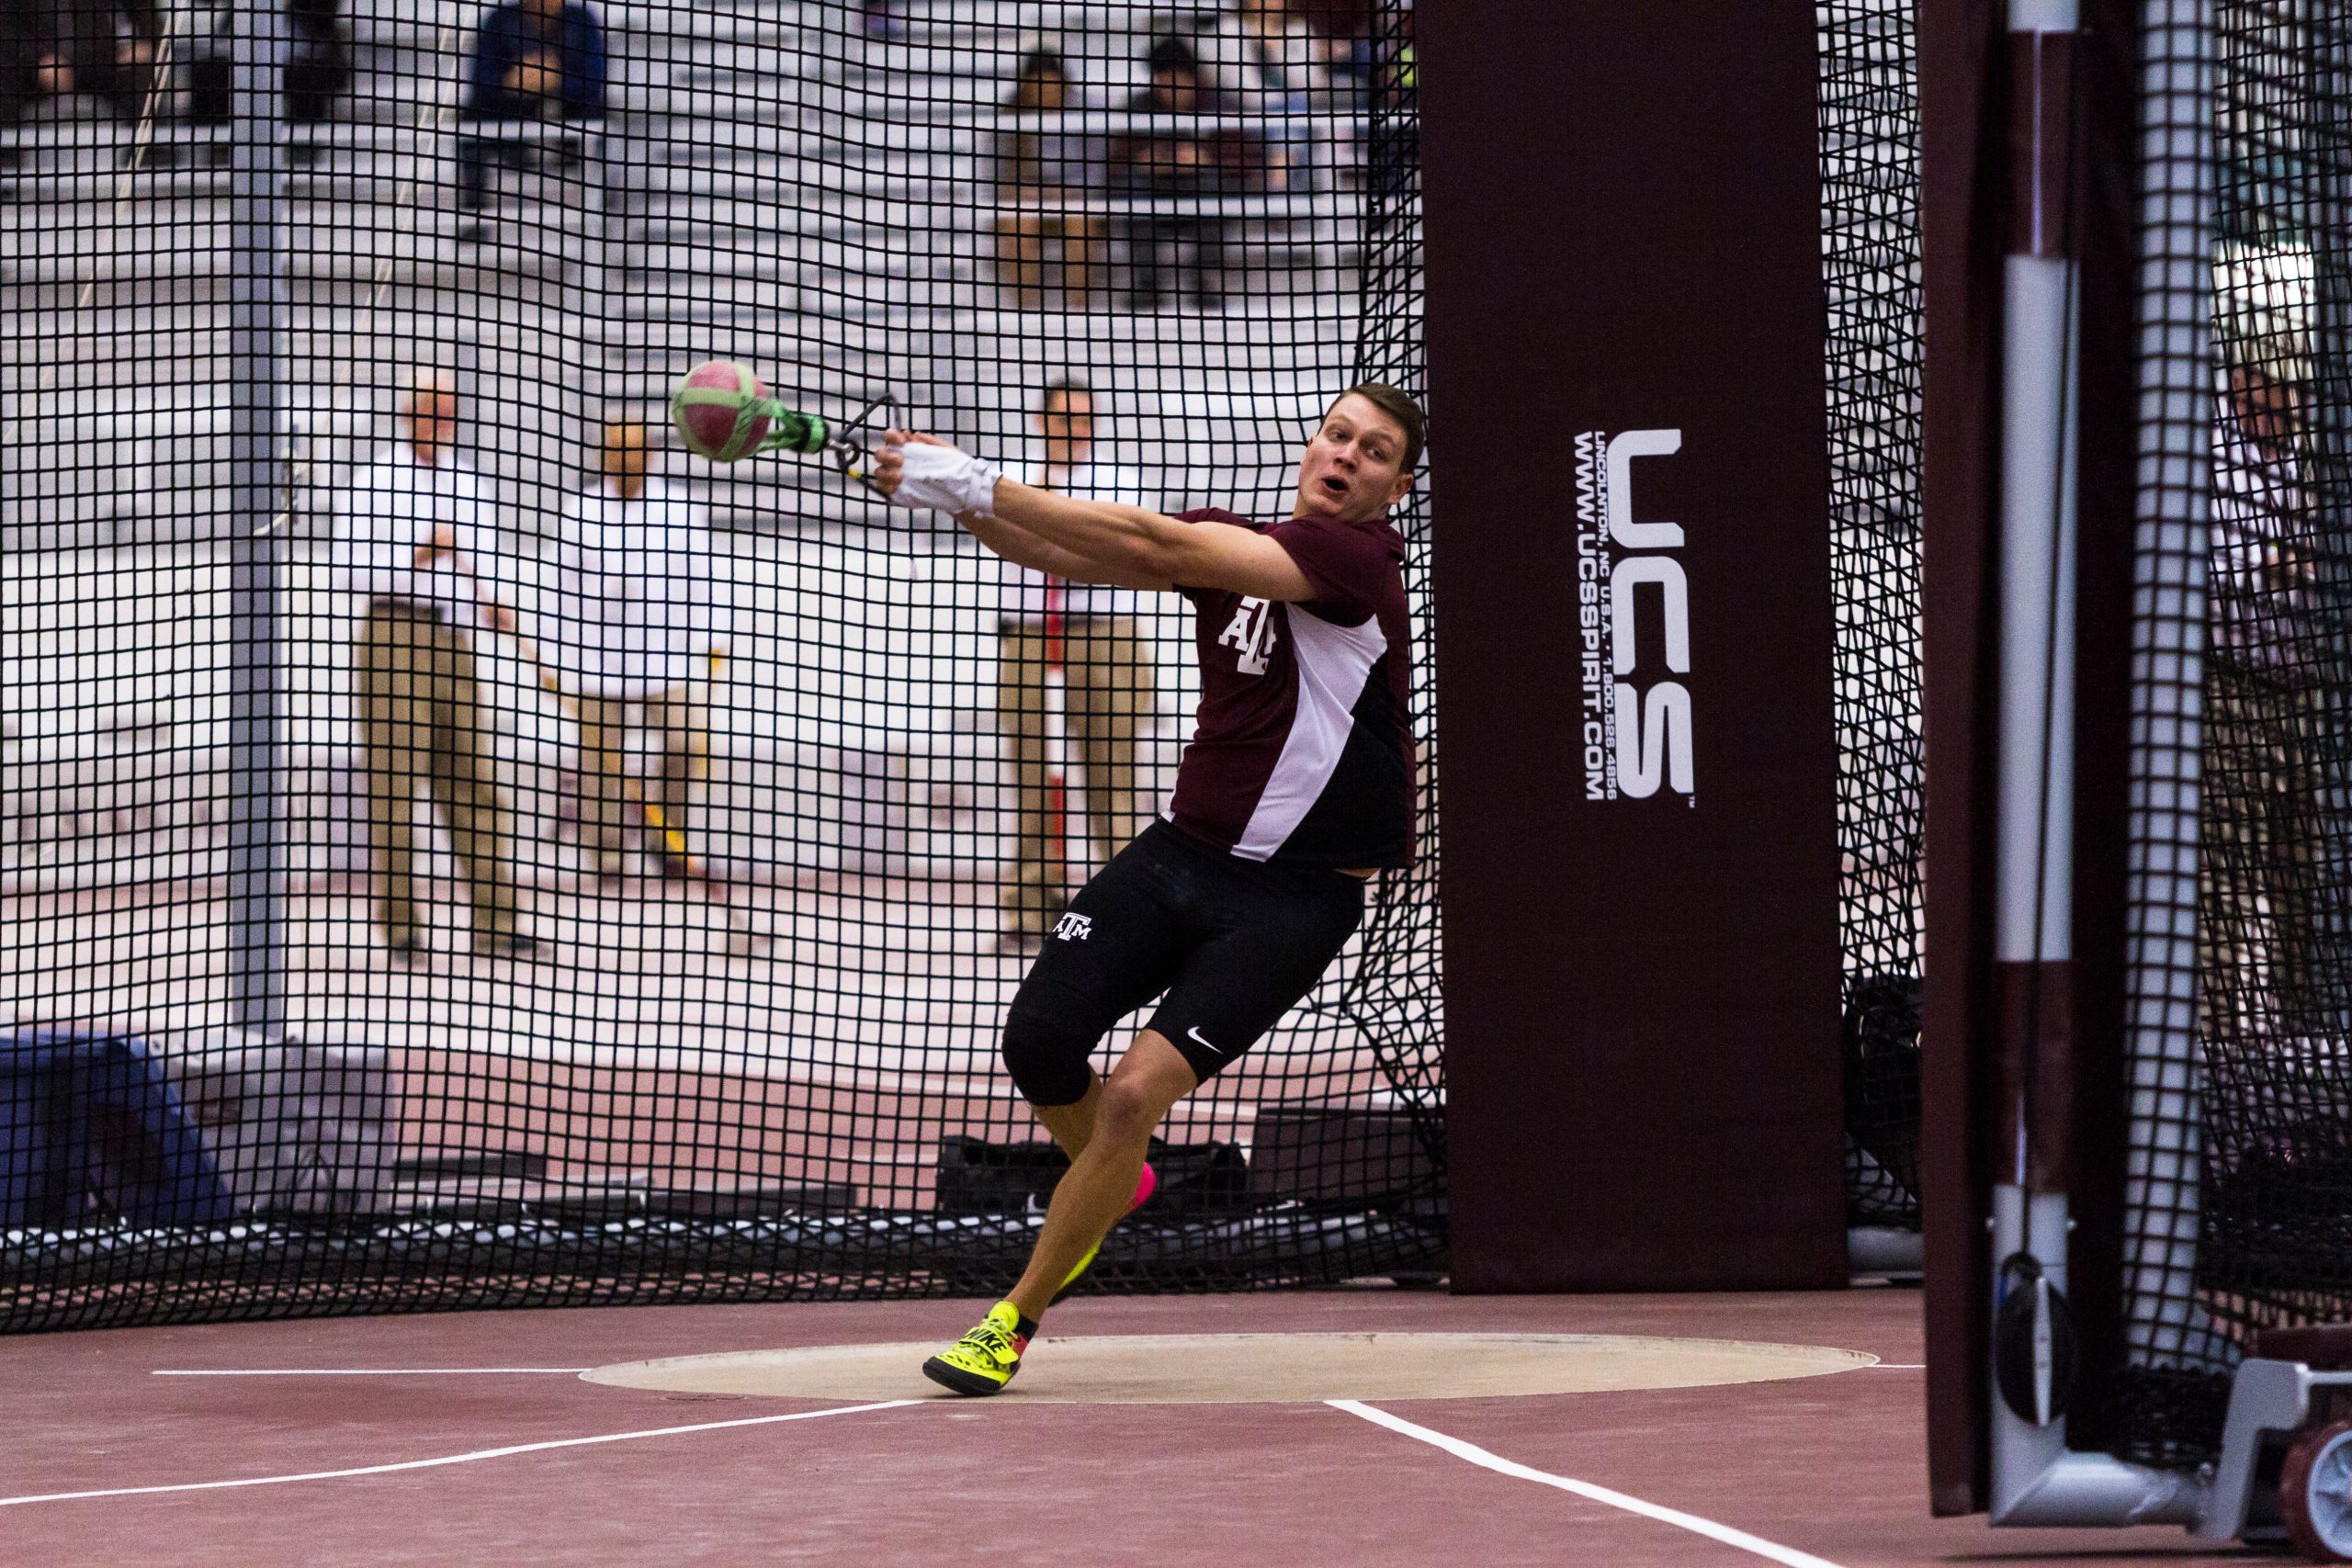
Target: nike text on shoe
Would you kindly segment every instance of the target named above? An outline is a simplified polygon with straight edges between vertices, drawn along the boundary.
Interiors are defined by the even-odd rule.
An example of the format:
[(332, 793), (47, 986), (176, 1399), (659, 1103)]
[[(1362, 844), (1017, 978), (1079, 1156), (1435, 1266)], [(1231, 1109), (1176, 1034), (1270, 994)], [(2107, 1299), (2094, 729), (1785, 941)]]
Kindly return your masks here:
[(994, 1305), (985, 1318), (946, 1350), (927, 1359), (921, 1370), (933, 1381), (959, 1394), (979, 1396), (1000, 1393), (1017, 1371), (1035, 1325), (1025, 1325), (1017, 1308), (1008, 1300)]

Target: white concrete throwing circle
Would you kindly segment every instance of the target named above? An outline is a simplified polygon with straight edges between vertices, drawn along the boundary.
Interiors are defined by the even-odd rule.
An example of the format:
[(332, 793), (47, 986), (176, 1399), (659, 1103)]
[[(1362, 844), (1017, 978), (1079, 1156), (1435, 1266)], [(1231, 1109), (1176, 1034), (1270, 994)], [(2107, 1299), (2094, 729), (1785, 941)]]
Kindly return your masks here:
[[(1666, 1337), (1576, 1335), (1411, 1333), (1264, 1334), (1080, 1337), (1039, 1339), (1002, 1398), (1046, 1403), (1306, 1403), (1330, 1399), (1396, 1400), (1492, 1397), (1705, 1386), (1796, 1379), (1874, 1365), (1874, 1355), (1826, 1347)], [(688, 1356), (609, 1365), (582, 1374), (590, 1382), (643, 1390), (860, 1402), (953, 1396), (921, 1375), (920, 1367), (945, 1341), (843, 1345)]]

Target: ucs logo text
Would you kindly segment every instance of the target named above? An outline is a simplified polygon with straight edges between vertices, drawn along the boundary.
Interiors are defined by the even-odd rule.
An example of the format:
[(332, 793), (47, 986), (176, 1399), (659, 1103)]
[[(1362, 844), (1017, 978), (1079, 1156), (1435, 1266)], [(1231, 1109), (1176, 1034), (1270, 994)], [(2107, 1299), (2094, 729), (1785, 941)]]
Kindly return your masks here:
[(1636, 684), (1644, 670), (1643, 649), (1652, 645), (1668, 677), (1687, 675), (1691, 668), (1688, 581), (1679, 552), (1686, 540), (1679, 523), (1634, 521), (1633, 463), (1636, 457), (1663, 457), (1679, 452), (1679, 429), (1640, 429), (1611, 435), (1596, 431), (1577, 435), (1577, 589), (1582, 695), (1581, 732), (1586, 799), (1648, 798), (1664, 787), (1687, 797), (1694, 793), (1693, 709), (1690, 691), (1679, 679), (1652, 679), (1645, 690)]

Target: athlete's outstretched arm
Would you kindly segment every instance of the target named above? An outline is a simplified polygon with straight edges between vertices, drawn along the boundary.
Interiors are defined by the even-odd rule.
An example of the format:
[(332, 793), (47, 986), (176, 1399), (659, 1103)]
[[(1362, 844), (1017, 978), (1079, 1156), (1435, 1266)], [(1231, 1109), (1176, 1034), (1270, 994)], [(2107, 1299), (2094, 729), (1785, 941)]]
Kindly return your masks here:
[(957, 515), (958, 523), (988, 549), (1005, 559), (1076, 582), (1144, 589), (1165, 589), (1167, 581), (1148, 579), (1130, 570), (1082, 556), (1048, 542), (997, 516), (968, 512)]
[(1146, 509), (1112, 502), (1081, 501), (1001, 478), (995, 485), (992, 507), (997, 516), (1040, 538), (1168, 586), (1221, 589), (1268, 600), (1302, 601), (1316, 598), (1316, 591), (1281, 544), (1246, 528), (1216, 522), (1188, 523)]
[[(1079, 500), (998, 477), (989, 491), (986, 511), (1012, 527), (1113, 576), (1103, 579), (1132, 586), (1222, 589), (1268, 600), (1304, 601), (1315, 598), (1316, 590), (1280, 544), (1249, 529), (1211, 522), (1191, 524), (1143, 508), (1106, 502)], [(934, 438), (893, 430), (876, 463), (875, 483), (888, 496), (895, 493), (904, 475), (905, 446), (947, 446)], [(957, 513), (958, 520), (988, 544), (984, 518), (977, 508)], [(1086, 571), (1063, 572), (1084, 579)]]

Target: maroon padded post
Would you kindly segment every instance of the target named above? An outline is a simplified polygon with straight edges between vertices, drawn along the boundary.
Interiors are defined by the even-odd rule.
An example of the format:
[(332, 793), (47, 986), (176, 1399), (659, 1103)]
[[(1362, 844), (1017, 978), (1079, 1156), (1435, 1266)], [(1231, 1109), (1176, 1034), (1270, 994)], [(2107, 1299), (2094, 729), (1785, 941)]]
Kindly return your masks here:
[[(2119, 1359), (2123, 1089), (2121, 1036), (2134, 427), (2132, 82), (2136, 24), (2130, 0), (2086, 0), (2078, 40), (2023, 48), (2010, 40), (1999, 0), (1922, 0), (1918, 22), (1925, 315), (1923, 479), (1928, 859), (1921, 1157), (1930, 1502), (1939, 1516), (1983, 1512), (1990, 1485), (1987, 1436), (1992, 1262), (1985, 1227), (1996, 1172), (2006, 1168), (2021, 1064), (1998, 1060), (2003, 1010), (2022, 1004), (2018, 975), (1998, 976), (1994, 960), (1996, 685), (2001, 635), (1996, 606), (2004, 253), (2064, 250), (2080, 261), (2073, 964), (2041, 979), (2043, 1016), (2064, 1018), (2064, 1049), (2038, 1053), (2032, 1180), (2068, 1191), (2076, 1225), (2070, 1246), (2070, 1292), (2088, 1387)], [(2013, 151), (2038, 129), (2021, 85), (2064, 56), (2068, 114), (2040, 120), (2039, 134), (2068, 137), (2067, 231), (2033, 233), (2024, 215), (2060, 204), (2045, 168), (2028, 189)], [(2098, 1401), (2080, 1399), (2068, 1427), (2075, 1448), (2097, 1448)]]
[(1996, 672), (1983, 637), (1995, 589), (1993, 543), (1999, 488), (1999, 369), (2006, 187), (2005, 9), (1998, 0), (1922, 0), (1918, 15), (1925, 362), (1923, 437), (1925, 711), (1932, 765), (1928, 773), (1926, 919), (1934, 945), (1923, 994), (1921, 1171), (1925, 1238), (1929, 1486), (1937, 1515), (1982, 1512), (1990, 1481), (1984, 1412), (1987, 1402), (1990, 1269), (1983, 1221), (1989, 1206), (1996, 1062), (1974, 1044), (1991, 1030)]
[(1838, 874), (1815, 10), (1791, 0), (1731, 0), (1705, 8), (1453, 0), (1419, 13), (1434, 472), (1437, 699), (1443, 749), (1444, 918), (1453, 1282), (1464, 1292), (1831, 1287), (1846, 1280), (1838, 1037)]

